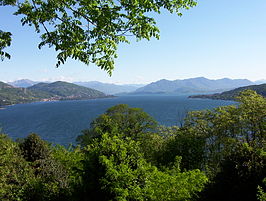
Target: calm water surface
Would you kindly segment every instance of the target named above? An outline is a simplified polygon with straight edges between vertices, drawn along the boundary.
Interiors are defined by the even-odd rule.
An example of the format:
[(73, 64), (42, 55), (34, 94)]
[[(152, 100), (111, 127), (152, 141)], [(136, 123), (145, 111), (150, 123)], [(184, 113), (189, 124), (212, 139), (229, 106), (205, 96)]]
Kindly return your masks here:
[(81, 130), (88, 128), (91, 121), (110, 107), (119, 104), (127, 104), (131, 107), (136, 107), (141, 108), (155, 118), (159, 123), (167, 126), (178, 125), (184, 116), (185, 112), (195, 110), (209, 109), (220, 106), (235, 104), (235, 102), (230, 101), (199, 99), (189, 99), (184, 96), (176, 96), (155, 95), (151, 96), (124, 96), (106, 99), (85, 100), (79, 101), (70, 101), (48, 102), (25, 104), (10, 106), (0, 111), (0, 127), (2, 128), (2, 132), (6, 133), (14, 139), (26, 137), (31, 132), (37, 133), (44, 139), (53, 143), (58, 143), (63, 145), (74, 144), (77, 136), (81, 134)]

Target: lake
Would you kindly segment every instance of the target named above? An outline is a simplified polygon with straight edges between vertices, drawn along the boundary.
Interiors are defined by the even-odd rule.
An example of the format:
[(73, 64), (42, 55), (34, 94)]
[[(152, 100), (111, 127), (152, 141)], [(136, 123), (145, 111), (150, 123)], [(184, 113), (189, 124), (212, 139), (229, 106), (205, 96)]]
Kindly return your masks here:
[(161, 95), (152, 95), (148, 96), (122, 96), (113, 98), (73, 101), (44, 102), (25, 104), (20, 104), (6, 107), (5, 109), (0, 110), (0, 129), (14, 139), (26, 137), (30, 133), (37, 133), (44, 139), (50, 142), (64, 145), (75, 144), (76, 137), (81, 134), (81, 130), (89, 128), (90, 122), (98, 116), (106, 111), (110, 107), (119, 104), (127, 104), (131, 107), (136, 107), (141, 108), (161, 124), (166, 126), (179, 125), (187, 111), (209, 109), (221, 106), (236, 104), (235, 102), (231, 101), (200, 99), (188, 99), (187, 96)]

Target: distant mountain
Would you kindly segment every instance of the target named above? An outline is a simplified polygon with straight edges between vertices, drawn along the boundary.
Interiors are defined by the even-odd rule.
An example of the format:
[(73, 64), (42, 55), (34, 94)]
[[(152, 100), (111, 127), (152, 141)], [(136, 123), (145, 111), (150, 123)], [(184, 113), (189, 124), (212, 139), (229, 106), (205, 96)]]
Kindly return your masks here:
[(134, 92), (135, 94), (146, 93), (173, 93), (182, 94), (212, 92), (219, 92), (228, 90), (243, 86), (251, 85), (254, 84), (254, 83), (246, 79), (230, 79), (226, 78), (215, 80), (211, 80), (203, 77), (199, 77), (197, 78), (193, 78), (181, 80), (176, 80), (172, 81), (164, 79), (147, 85), (138, 89)]
[(22, 103), (27, 103), (39, 101), (63, 100), (77, 100), (86, 99), (101, 98), (110, 97), (99, 91), (92, 89), (80, 86), (70, 83), (58, 81), (53, 83), (39, 83), (30, 87), (26, 88), (22, 88), (14, 87), (6, 83), (0, 82), (0, 106), (7, 105)]
[(86, 87), (92, 88), (103, 92), (106, 94), (110, 94), (127, 93), (132, 92), (139, 88), (144, 86), (145, 85), (137, 84), (129, 84), (121, 85), (105, 83), (100, 82), (96, 81), (92, 81), (88, 82), (74, 82), (74, 84), (75, 84)]
[(14, 87), (8, 84), (1, 82), (0, 83), (0, 106), (7, 105), (22, 103), (26, 103), (30, 102), (39, 101), (43, 99), (50, 98), (51, 96), (52, 95), (45, 93), (47, 92), (42, 92), (38, 91), (34, 92), (25, 88), (20, 88)]
[(89, 88), (66, 82), (58, 81), (57, 82), (49, 83), (39, 83), (30, 87), (28, 87), (29, 90), (38, 91), (42, 91), (51, 94), (55, 97), (57, 97), (60, 99), (83, 99), (98, 98), (102, 98), (107, 96), (102, 92)]
[(7, 83), (15, 87), (19, 87), (26, 88), (34, 85), (40, 82), (30, 80), (28, 79), (20, 79), (22, 80), (18, 80), (11, 82), (9, 82)]
[(265, 97), (266, 97), (266, 84), (262, 84), (260, 85), (253, 85), (244, 87), (236, 88), (236, 89), (224, 92), (215, 94), (201, 95), (188, 96), (190, 97), (188, 98), (204, 98), (213, 99), (230, 100), (234, 100), (240, 93), (240, 92), (248, 89), (256, 91), (259, 94)]
[(266, 80), (264, 79), (260, 80), (258, 80), (253, 83), (257, 84), (262, 84), (266, 83)]

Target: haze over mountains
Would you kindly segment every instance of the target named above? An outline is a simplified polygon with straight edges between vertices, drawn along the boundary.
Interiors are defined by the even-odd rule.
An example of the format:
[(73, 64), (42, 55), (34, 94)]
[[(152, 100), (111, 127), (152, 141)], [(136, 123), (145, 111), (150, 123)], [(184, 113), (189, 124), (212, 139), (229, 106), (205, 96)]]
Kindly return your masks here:
[(92, 88), (103, 92), (106, 94), (111, 94), (128, 93), (133, 92), (137, 89), (144, 86), (144, 84), (127, 84), (121, 85), (106, 83), (104, 83), (96, 81), (90, 81), (88, 82), (74, 82), (74, 84), (75, 84), (86, 87)]
[[(106, 94), (113, 94), (111, 95), (120, 94), (147, 94), (154, 94), (158, 93), (171, 94), (184, 94), (211, 93), (227, 91), (233, 89), (240, 87), (258, 84), (266, 83), (266, 80), (260, 80), (255, 82), (245, 79), (230, 79), (226, 78), (214, 80), (209, 79), (202, 77), (196, 77), (198, 78), (193, 78), (181, 80), (172, 80), (174, 81), (163, 79), (146, 85), (140, 84), (128, 84), (120, 85), (116, 84), (104, 83), (96, 81), (80, 82), (75, 82), (73, 83), (82, 86), (91, 88), (102, 92)], [(23, 80), (18, 80), (14, 82), (10, 82), (11, 86), (22, 87), (29, 87), (39, 82), (25, 79)]]
[(17, 80), (12, 82), (8, 82), (6, 83), (15, 87), (19, 87), (26, 88), (34, 85), (39, 83), (41, 83), (37, 81), (33, 81), (28, 79), (20, 79), (22, 80)]
[(215, 92), (220, 92), (232, 89), (239, 87), (246, 86), (254, 84), (254, 83), (246, 79), (230, 79), (226, 78), (214, 80), (211, 80), (203, 77), (199, 77), (197, 78), (193, 78), (181, 80), (176, 80), (172, 81), (163, 79), (152, 83), (140, 88), (135, 91), (135, 93), (170, 93), (185, 94), (194, 93)]

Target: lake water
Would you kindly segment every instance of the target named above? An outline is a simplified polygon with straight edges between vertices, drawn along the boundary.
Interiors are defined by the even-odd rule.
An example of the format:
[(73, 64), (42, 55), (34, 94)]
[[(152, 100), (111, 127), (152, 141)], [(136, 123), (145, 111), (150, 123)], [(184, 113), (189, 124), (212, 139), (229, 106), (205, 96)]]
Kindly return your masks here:
[(13, 139), (26, 137), (30, 133), (37, 133), (44, 139), (50, 142), (64, 145), (75, 144), (76, 137), (81, 134), (81, 130), (89, 128), (90, 122), (98, 116), (106, 111), (110, 107), (119, 104), (127, 104), (131, 107), (136, 107), (141, 108), (156, 119), (159, 123), (167, 126), (178, 125), (187, 111), (209, 109), (220, 106), (235, 104), (235, 102), (230, 101), (199, 99), (189, 99), (184, 96), (176, 96), (154, 95), (152, 96), (125, 96), (103, 99), (72, 101), (45, 102), (26, 104), (20, 104), (6, 107), (5, 109), (0, 110), (0, 127), (2, 131), (12, 137)]

